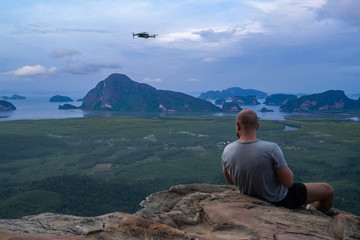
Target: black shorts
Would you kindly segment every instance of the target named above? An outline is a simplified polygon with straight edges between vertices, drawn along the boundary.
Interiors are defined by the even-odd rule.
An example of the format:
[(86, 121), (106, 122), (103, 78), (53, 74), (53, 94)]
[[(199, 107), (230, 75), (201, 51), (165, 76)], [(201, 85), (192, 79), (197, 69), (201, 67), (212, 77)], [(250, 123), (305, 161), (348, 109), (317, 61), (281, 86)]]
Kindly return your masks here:
[(307, 191), (306, 186), (302, 183), (294, 183), (292, 187), (290, 188), (289, 189), (288, 193), (285, 198), (278, 202), (277, 202), (272, 203), (275, 204), (277, 206), (282, 206), (291, 209), (295, 209), (301, 207), (301, 206), (306, 204), (307, 195)]

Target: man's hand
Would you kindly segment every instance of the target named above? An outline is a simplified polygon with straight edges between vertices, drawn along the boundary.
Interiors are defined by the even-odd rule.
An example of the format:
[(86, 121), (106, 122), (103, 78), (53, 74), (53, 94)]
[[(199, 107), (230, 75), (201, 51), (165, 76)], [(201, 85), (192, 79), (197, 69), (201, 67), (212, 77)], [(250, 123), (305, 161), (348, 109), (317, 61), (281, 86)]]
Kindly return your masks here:
[(232, 185), (234, 184), (229, 175), (227, 171), (225, 170), (223, 170), (223, 173), (228, 183)]
[(279, 182), (286, 187), (289, 188), (293, 185), (293, 177), (294, 177), (292, 172), (289, 167), (284, 167), (282, 168), (277, 168), (275, 169)]

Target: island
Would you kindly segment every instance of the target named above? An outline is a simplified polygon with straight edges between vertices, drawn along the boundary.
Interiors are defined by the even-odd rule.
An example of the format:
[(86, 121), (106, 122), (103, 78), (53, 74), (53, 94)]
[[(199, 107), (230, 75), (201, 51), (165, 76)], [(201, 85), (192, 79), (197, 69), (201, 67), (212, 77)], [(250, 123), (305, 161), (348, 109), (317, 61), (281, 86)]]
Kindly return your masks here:
[(267, 105), (281, 106), (281, 105), (285, 104), (290, 100), (296, 99), (297, 97), (296, 95), (290, 94), (273, 94), (267, 97), (266, 98), (264, 104)]
[(215, 104), (218, 105), (222, 105), (227, 101), (223, 98), (220, 98), (220, 99), (215, 100)]
[(15, 100), (23, 100), (27, 98), (25, 97), (20, 95), (14, 94), (10, 97), (10, 99)]
[(78, 107), (71, 104), (63, 104), (65, 105), (60, 105), (59, 104), (58, 109), (63, 110), (79, 109), (78, 108)]
[(232, 101), (238, 103), (240, 105), (256, 105), (261, 104), (257, 101), (257, 97), (254, 95), (250, 95), (248, 96), (234, 96), (232, 99)]
[(215, 100), (220, 98), (229, 99), (230, 99), (236, 96), (248, 96), (253, 95), (260, 99), (266, 98), (267, 94), (267, 93), (258, 90), (252, 89), (243, 89), (239, 87), (233, 87), (225, 90), (219, 91), (209, 91), (200, 94), (199, 98), (204, 99)]
[(360, 100), (355, 100), (348, 98), (342, 90), (329, 90), (322, 93), (307, 95), (301, 97), (296, 99), (290, 100), (286, 103), (280, 106), (280, 111), (287, 112), (299, 112), (318, 111), (341, 110), (360, 110)]
[(4, 100), (0, 100), (0, 111), (11, 111), (16, 110), (16, 108), (13, 104), (9, 102)]
[(267, 109), (266, 107), (264, 107), (259, 111), (262, 112), (273, 112), (275, 111), (271, 109)]
[(135, 82), (125, 75), (123, 74), (116, 73), (112, 74), (104, 80), (99, 82), (96, 86), (86, 94), (80, 107), (81, 109), (90, 110), (122, 111), (127, 112), (221, 112), (221, 109), (210, 102), (205, 100), (193, 97), (184, 93), (165, 90), (159, 90), (147, 84)]
[(56, 96), (51, 97), (49, 101), (50, 102), (71, 102), (73, 101), (70, 97), (58, 95), (54, 95)]
[(238, 103), (234, 102), (227, 102), (223, 104), (222, 111), (225, 112), (240, 112), (242, 109), (239, 105)]

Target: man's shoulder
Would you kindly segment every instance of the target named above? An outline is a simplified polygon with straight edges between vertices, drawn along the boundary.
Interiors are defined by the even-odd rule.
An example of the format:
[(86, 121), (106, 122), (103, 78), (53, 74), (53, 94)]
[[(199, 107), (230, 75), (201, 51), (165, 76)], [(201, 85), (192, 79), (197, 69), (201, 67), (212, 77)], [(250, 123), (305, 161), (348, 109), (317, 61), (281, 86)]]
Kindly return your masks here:
[(259, 139), (258, 142), (260, 144), (270, 146), (277, 146), (278, 144), (274, 142), (262, 140)]
[(225, 146), (225, 149), (234, 147), (235, 146), (239, 144), (238, 140), (236, 140), (230, 143)]
[(242, 145), (253, 145), (254, 147), (258, 147), (273, 148), (278, 145), (277, 143), (263, 140), (259, 139), (256, 140), (251, 142), (240, 142), (237, 140), (234, 141), (228, 144), (225, 148), (226, 149), (236, 148)]

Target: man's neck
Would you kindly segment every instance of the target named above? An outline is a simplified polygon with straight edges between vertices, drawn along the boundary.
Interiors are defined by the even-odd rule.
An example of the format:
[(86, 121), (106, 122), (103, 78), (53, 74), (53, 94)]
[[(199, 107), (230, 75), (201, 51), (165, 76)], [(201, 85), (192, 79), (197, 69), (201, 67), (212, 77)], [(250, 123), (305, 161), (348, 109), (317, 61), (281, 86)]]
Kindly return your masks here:
[(240, 142), (250, 142), (255, 141), (257, 140), (256, 136), (239, 136), (241, 137), (237, 140)]

